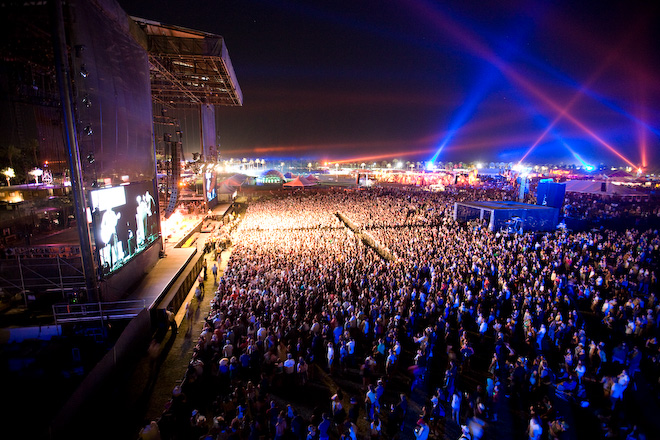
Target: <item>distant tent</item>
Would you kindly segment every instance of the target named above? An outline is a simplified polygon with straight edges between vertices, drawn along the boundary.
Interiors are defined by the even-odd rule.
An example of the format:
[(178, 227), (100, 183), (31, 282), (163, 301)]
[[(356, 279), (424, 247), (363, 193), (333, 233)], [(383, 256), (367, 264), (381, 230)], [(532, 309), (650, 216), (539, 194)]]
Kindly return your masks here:
[(295, 179), (291, 181), (284, 184), (283, 187), (292, 188), (300, 188), (305, 187), (317, 185), (316, 184), (315, 182), (311, 182), (307, 180), (303, 177), (296, 177)]
[(606, 177), (611, 179), (622, 178), (631, 178), (635, 177), (631, 174), (623, 170), (614, 170), (612, 171), (603, 173)]
[(290, 172), (288, 172), (284, 174), (284, 178), (289, 179), (293, 179), (297, 177), (297, 176)]
[(236, 174), (231, 177), (227, 179), (223, 182), (231, 186), (238, 187), (239, 187), (248, 182), (249, 178), (249, 176), (242, 174)]
[(237, 189), (227, 183), (227, 179), (221, 183), (217, 189), (217, 195), (219, 201), (231, 201), (236, 193)]
[(232, 194), (236, 192), (236, 188), (226, 183), (226, 181), (223, 181), (217, 189), (217, 194)]
[(567, 193), (571, 192), (596, 195), (609, 196), (632, 197), (639, 197), (648, 198), (647, 194), (639, 192), (633, 189), (611, 183), (607, 181), (576, 180), (565, 181)]
[(501, 176), (503, 171), (497, 168), (482, 168), (477, 170), (477, 175), (485, 177), (494, 177)]
[(273, 176), (280, 177), (278, 178), (284, 179), (285, 177), (281, 172), (275, 169), (271, 169), (266, 171), (261, 174), (262, 177)]
[(304, 179), (310, 182), (320, 182), (320, 179), (314, 175), (310, 174), (308, 176), (304, 177)]
[(285, 177), (279, 170), (272, 169), (262, 173), (259, 179), (261, 183), (281, 183), (286, 181)]

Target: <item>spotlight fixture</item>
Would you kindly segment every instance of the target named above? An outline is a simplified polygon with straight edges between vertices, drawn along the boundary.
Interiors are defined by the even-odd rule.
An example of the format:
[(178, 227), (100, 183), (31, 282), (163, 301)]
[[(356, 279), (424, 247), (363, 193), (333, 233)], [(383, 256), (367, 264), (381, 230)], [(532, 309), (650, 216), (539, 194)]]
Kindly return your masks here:
[(88, 95), (85, 95), (82, 100), (82, 102), (87, 108), (91, 107), (91, 101)]
[(86, 158), (89, 164), (90, 164), (94, 163), (95, 159), (94, 155), (93, 153), (89, 153)]
[(80, 72), (79, 72), (81, 77), (86, 78), (88, 75), (89, 74), (84, 64), (80, 66)]
[(83, 130), (85, 134), (89, 136), (93, 134), (93, 131), (91, 125), (87, 125)]

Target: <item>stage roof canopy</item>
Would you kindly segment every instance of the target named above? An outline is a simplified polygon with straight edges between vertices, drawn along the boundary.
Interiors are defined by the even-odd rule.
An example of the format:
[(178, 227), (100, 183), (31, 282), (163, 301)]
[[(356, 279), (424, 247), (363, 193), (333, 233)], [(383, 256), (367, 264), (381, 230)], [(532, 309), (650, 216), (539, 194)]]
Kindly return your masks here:
[(535, 210), (544, 211), (550, 209), (546, 206), (536, 205), (511, 201), (467, 201), (465, 202), (459, 202), (459, 204), (473, 207), (478, 209), (495, 210), (503, 210), (518, 209)]
[(151, 71), (151, 80), (152, 94), (154, 101), (169, 107), (185, 107), (209, 104), (227, 106), (242, 106), (243, 98), (224, 40), (221, 36), (177, 26), (163, 24), (158, 22), (136, 17), (130, 17), (137, 26), (131, 26), (132, 33), (148, 52)]

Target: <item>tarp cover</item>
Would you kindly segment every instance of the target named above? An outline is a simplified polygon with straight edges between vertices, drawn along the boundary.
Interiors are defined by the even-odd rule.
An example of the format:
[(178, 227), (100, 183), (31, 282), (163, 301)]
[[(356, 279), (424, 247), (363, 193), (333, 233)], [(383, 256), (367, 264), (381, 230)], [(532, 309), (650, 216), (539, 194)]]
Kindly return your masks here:
[[(571, 192), (584, 193), (596, 195), (605, 195), (610, 196), (614, 195), (619, 196), (639, 196), (643, 195), (633, 189), (618, 185), (611, 183), (613, 182), (584, 180), (572, 180), (566, 182), (566, 192)], [(605, 191), (602, 191), (603, 187), (605, 183)]]
[(223, 181), (217, 189), (217, 193), (220, 194), (233, 194), (236, 190), (236, 189), (224, 181)]
[(293, 180), (284, 184), (283, 186), (286, 187), (306, 187), (315, 185), (317, 183), (311, 182), (302, 177), (298, 177)]
[(244, 184), (248, 180), (248, 176), (247, 176), (243, 174), (235, 174), (235, 175), (227, 179), (223, 182), (231, 186), (239, 187)]

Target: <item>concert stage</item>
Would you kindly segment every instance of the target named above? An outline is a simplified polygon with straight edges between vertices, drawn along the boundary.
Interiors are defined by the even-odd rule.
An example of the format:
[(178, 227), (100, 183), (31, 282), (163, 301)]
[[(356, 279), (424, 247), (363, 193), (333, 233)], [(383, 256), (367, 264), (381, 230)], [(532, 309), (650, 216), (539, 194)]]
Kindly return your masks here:
[(491, 231), (509, 228), (514, 225), (517, 233), (520, 229), (524, 231), (550, 231), (555, 229), (558, 223), (559, 209), (545, 206), (534, 205), (509, 201), (470, 201), (468, 202), (458, 202), (454, 204), (454, 219), (463, 222), (475, 219), (488, 220), (488, 227)]

